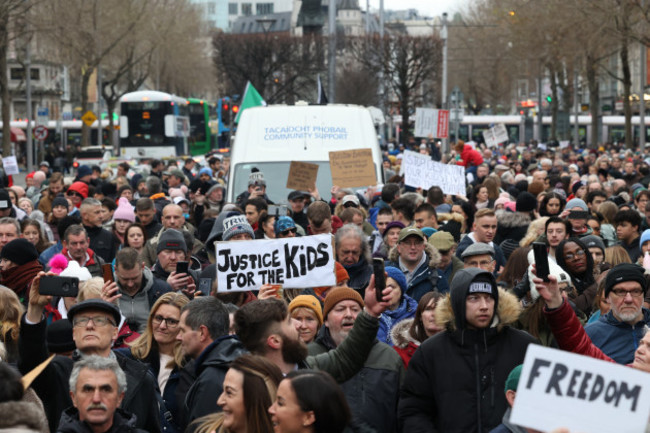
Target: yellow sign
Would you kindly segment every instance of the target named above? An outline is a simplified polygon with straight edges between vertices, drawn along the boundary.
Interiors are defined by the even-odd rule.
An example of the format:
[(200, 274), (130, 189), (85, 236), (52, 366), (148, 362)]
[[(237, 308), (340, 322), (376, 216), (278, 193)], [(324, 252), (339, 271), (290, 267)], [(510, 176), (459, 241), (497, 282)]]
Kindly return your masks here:
[(97, 119), (97, 118), (93, 112), (89, 110), (83, 115), (81, 119), (90, 128), (93, 124)]

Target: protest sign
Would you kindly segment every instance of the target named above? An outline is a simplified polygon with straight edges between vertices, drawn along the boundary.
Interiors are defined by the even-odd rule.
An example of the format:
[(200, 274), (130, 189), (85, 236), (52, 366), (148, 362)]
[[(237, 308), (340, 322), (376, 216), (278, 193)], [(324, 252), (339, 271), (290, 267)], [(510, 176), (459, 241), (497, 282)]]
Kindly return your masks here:
[(286, 187), (287, 189), (305, 191), (309, 191), (315, 188), (319, 166), (315, 164), (297, 161), (291, 161)]
[(506, 129), (504, 124), (498, 124), (493, 127), (487, 130), (483, 130), (483, 135), (485, 142), (488, 147), (496, 147), (499, 143), (503, 143), (509, 141), (509, 137)]
[(430, 135), (435, 138), (448, 138), (449, 120), (449, 110), (442, 110), (427, 108), (416, 108), (416, 112), (414, 134), (415, 137), (427, 137)]
[(606, 433), (607, 432), (628, 433), (645, 431), (650, 413), (650, 374), (636, 369), (567, 352), (536, 345), (529, 345), (517, 389), (514, 407), (509, 419), (513, 424), (547, 432), (562, 427), (574, 432)]
[(373, 186), (377, 184), (375, 168), (373, 161), (371, 149), (355, 149), (353, 150), (329, 152), (329, 159), (333, 185), (336, 185), (342, 188), (350, 188), (368, 186)]
[(404, 168), (405, 184), (417, 188), (428, 189), (432, 186), (439, 186), (445, 194), (458, 195), (465, 195), (466, 191), (464, 167), (455, 165), (450, 165), (444, 164), (431, 160), (429, 156), (410, 151), (405, 151), (403, 155), (402, 164)]
[(263, 284), (279, 284), (286, 288), (304, 288), (316, 286), (331, 286), (336, 284), (331, 234), (267, 240), (219, 242), (216, 245), (216, 261), (218, 288), (219, 293), (256, 290)]
[(19, 170), (16, 157), (14, 156), (8, 156), (10, 157), (6, 157), (2, 158), (3, 165), (5, 173), (5, 174), (10, 175), (15, 175), (19, 174)]

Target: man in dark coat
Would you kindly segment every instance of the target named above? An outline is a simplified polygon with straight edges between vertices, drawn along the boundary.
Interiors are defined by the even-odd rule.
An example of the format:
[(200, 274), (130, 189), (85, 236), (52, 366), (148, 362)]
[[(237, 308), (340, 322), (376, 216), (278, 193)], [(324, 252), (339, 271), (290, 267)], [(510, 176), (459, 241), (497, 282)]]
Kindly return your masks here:
[(372, 266), (370, 263), (370, 249), (365, 235), (359, 227), (354, 224), (346, 224), (336, 232), (335, 241), (335, 249), (337, 261), (341, 263), (348, 273), (349, 277), (348, 286), (358, 291), (363, 299), (365, 290), (369, 283), (372, 272)]
[[(229, 313), (221, 301), (212, 297), (202, 297), (193, 300), (182, 308), (180, 322), (180, 331), (177, 337), (181, 342), (184, 352), (194, 359), (193, 365), (186, 368), (192, 369), (195, 379), (183, 399), (184, 403), (179, 424), (184, 429), (196, 419), (222, 410), (216, 403), (223, 390), (223, 382), (230, 363), (235, 359), (246, 352), (240, 341), (234, 336), (229, 335)], [(193, 431), (198, 425), (193, 425), (188, 431)]]
[[(55, 431), (63, 411), (73, 405), (69, 391), (69, 381), (74, 362), (88, 355), (97, 355), (107, 358), (114, 357), (126, 376), (127, 390), (120, 406), (127, 409), (137, 417), (136, 427), (151, 432), (160, 432), (159, 419), (159, 412), (155, 395), (155, 378), (147, 373), (147, 365), (129, 359), (111, 350), (112, 342), (117, 338), (121, 315), (119, 309), (110, 303), (97, 299), (90, 299), (73, 305), (68, 312), (68, 319), (73, 323), (73, 336), (77, 349), (71, 358), (57, 355), (31, 385), (44, 404), (51, 431)], [(49, 355), (45, 342), (47, 325), (43, 314), (46, 305), (52, 302), (52, 297), (39, 295), (40, 277), (38, 276), (33, 280), (28, 310), (21, 320), (19, 344), (20, 360), (18, 366), (21, 373), (26, 374), (47, 359)]]
[(494, 277), (490, 272), (477, 268), (459, 270), (451, 284), (450, 295), (438, 303), (435, 314), (436, 322), (446, 330), (425, 341), (415, 353), (409, 365), (399, 404), (398, 416), (402, 431), (412, 433), (437, 431), (442, 432), (488, 432), (499, 424), (507, 408), (507, 403), (503, 391), (506, 379), (512, 369), (523, 362), (528, 343), (536, 341), (531, 335), (508, 326), (517, 319), (521, 310), (520, 304), (514, 296), (498, 289)]
[(120, 245), (119, 239), (111, 232), (102, 228), (102, 205), (100, 201), (92, 198), (87, 198), (81, 203), (80, 210), (82, 222), (90, 240), (90, 248), (106, 262), (111, 262), (114, 258), (117, 251)]

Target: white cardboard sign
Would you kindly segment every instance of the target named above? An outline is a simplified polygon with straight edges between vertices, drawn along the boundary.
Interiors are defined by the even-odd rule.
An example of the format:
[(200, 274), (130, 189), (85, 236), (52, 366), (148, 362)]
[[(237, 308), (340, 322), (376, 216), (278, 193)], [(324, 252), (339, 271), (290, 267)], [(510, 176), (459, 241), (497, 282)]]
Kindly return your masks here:
[(547, 432), (563, 427), (572, 432), (606, 433), (611, 432), (623, 433), (644, 432), (650, 416), (650, 373), (617, 364), (537, 345), (529, 345), (518, 385), (514, 406), (510, 419), (513, 424)]
[(405, 151), (403, 155), (402, 164), (404, 168), (405, 184), (413, 187), (427, 189), (433, 186), (439, 186), (445, 194), (458, 195), (466, 195), (466, 189), (464, 167), (460, 166), (443, 164), (432, 160), (429, 156), (410, 151)]
[(6, 157), (2, 158), (3, 167), (4, 167), (5, 174), (10, 175), (15, 175), (19, 174), (19, 169), (16, 157), (14, 156), (8, 156), (10, 157)]
[(216, 243), (216, 258), (218, 289), (219, 293), (256, 290), (263, 284), (279, 284), (286, 288), (305, 288), (309, 287), (335, 285), (336, 281), (334, 267), (335, 260), (333, 254), (331, 234), (267, 240), (238, 241), (220, 242)]
[(487, 130), (483, 131), (483, 135), (485, 142), (488, 147), (496, 147), (499, 143), (508, 142), (509, 138), (507, 131), (504, 124), (498, 124), (493, 127)]
[(448, 138), (449, 122), (449, 110), (441, 110), (429, 108), (416, 108), (414, 135), (416, 137), (427, 137), (430, 135), (436, 138)]

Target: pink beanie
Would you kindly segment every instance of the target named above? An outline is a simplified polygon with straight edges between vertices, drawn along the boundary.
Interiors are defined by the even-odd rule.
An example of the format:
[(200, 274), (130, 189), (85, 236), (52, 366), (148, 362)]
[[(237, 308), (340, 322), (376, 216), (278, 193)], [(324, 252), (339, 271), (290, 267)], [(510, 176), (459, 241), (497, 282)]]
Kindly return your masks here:
[(494, 206), (496, 207), (497, 206), (503, 204), (504, 206), (504, 208), (506, 204), (510, 202), (511, 201), (507, 198), (503, 197), (499, 197), (495, 202)]
[(129, 202), (125, 197), (121, 197), (118, 202), (118, 206), (113, 215), (113, 220), (125, 220), (134, 223), (135, 221), (135, 216), (133, 208)]

